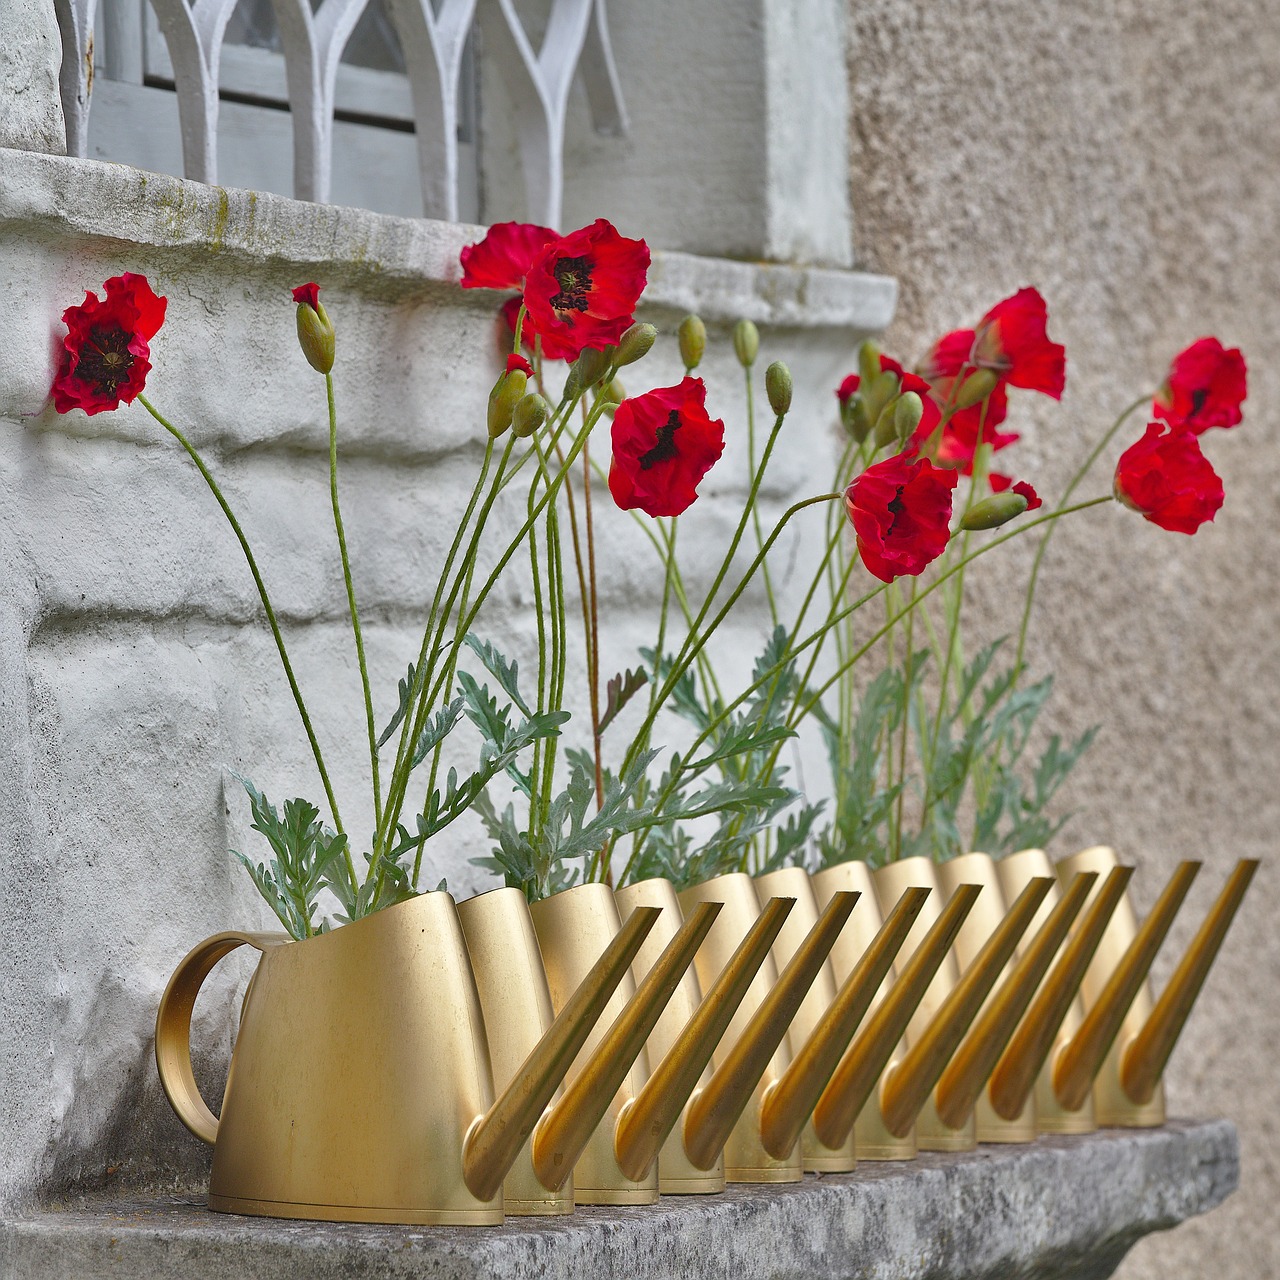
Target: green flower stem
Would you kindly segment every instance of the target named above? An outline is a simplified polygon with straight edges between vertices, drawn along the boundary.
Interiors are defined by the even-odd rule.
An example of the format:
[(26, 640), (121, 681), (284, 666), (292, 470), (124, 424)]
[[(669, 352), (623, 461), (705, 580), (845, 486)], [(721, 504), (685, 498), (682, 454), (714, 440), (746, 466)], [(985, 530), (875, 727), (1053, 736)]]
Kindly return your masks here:
[(370, 682), (343, 522), (340, 510), (338, 482), (337, 425), (333, 380), (331, 373), (326, 373), (325, 378), (329, 423), (329, 455), (331, 500), (361, 679), (366, 713), (376, 830), (381, 828), (382, 804), (376, 730)]
[(905, 662), (902, 715), (902, 729), (899, 753), (899, 781), (901, 785), (897, 800), (893, 850), (895, 861), (900, 856), (905, 809), (906, 777), (908, 745), (910, 734), (910, 696), (912, 685), (914, 656), (913, 639), (915, 612), (917, 600), (918, 577), (913, 577), (908, 602), (906, 606)]
[[(548, 669), (546, 638), (546, 621), (543, 601), (537, 541), (537, 526), (533, 525), (529, 533), (530, 566), (534, 598), (534, 609), (538, 640), (537, 711), (546, 711), (546, 700)], [(540, 794), (541, 740), (533, 744), (530, 778), (530, 797), (528, 834), (531, 841), (535, 839), (540, 815), (539, 807), (534, 798)], [(530, 485), (527, 505), (531, 509), (535, 500), (536, 480)]]
[[(756, 461), (754, 394), (751, 366), (744, 366), (748, 435), (748, 453), (749, 475), (754, 481), (757, 474)], [(769, 607), (772, 626), (776, 628), (778, 621), (777, 605), (766, 560), (761, 560), (761, 577)], [(758, 550), (763, 548), (763, 530), (759, 510), (753, 499), (749, 504)]]
[[(588, 686), (591, 719), (597, 802), (602, 805), (604, 795), (601, 745), (599, 600), (591, 491), (589, 440), (584, 445), (582, 455), (583, 506), (590, 600), (590, 623), (591, 641)], [(607, 879), (607, 856), (604, 872)]]
[[(1102, 452), (1131, 415), (1152, 399), (1152, 394), (1148, 393), (1139, 397), (1126, 407), (1090, 452), (1085, 461), (1072, 478), (1060, 500), (1058, 510), (1064, 510), (1072, 494), (1090, 470)], [(1028, 584), (1027, 595), (1020, 627), (1014, 665), (1016, 672), (1020, 674), (1023, 668), (1025, 648), (1029, 622), (1040, 570), (1052, 531), (1051, 526), (1043, 536), (1034, 558)]]
[[(240, 544), (256, 586), (292, 693), (318, 768), (337, 832), (341, 834), (343, 829), (334, 793), (310, 717), (290, 662), (278, 621), (264, 582), (244, 531), (216, 481), (196, 449), (183, 432), (169, 421), (155, 408), (144, 394), (140, 393), (137, 398), (157, 422), (169, 432), (184, 449), (198, 469), (229, 522)], [(354, 864), (348, 849), (346, 859), (353, 886), (356, 882)]]

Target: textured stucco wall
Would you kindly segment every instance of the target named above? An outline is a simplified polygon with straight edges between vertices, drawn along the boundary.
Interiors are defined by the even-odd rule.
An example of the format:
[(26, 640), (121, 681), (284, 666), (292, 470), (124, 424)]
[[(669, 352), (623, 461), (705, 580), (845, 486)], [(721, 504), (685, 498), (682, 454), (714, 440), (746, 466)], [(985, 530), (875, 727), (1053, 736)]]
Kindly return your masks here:
[[(1178, 858), (1204, 858), (1207, 868), (1155, 969), (1160, 986), (1236, 856), (1266, 860), (1167, 1074), (1171, 1112), (1230, 1115), (1242, 1136), (1242, 1190), (1214, 1215), (1138, 1245), (1120, 1273), (1129, 1280), (1160, 1276), (1280, 1276), (1273, 1207), (1280, 1189), (1277, 1058), (1280, 1053), (1280, 938), (1270, 920), (1280, 901), (1274, 858), (1280, 733), (1277, 496), (1280, 491), (1275, 336), (1280, 326), (1280, 13), (1269, 0), (1047, 0), (972, 0), (925, 5), (909, 0), (858, 0), (850, 6), (851, 167), (857, 260), (899, 277), (904, 295), (888, 346), (916, 358), (933, 335), (975, 320), (988, 305), (1024, 284), (1038, 284), (1051, 303), (1051, 334), (1068, 346), (1068, 391), (1063, 409), (1023, 394), (1011, 415), (1025, 431), (1017, 469), (1053, 495), (1103, 424), (1138, 390), (1159, 380), (1170, 354), (1206, 332), (1244, 349), (1251, 367), (1245, 426), (1203, 441), (1228, 493), (1217, 523), (1191, 539), (1157, 530), (1117, 507), (1090, 514), (1060, 535), (1044, 579), (1030, 652), (1035, 670), (1059, 673), (1053, 727), (1073, 733), (1099, 720), (1105, 728), (1072, 784), (1069, 802), (1080, 809), (1057, 851), (1110, 842), (1140, 865), (1134, 892), (1144, 911)], [(990, 635), (1015, 627), (1028, 546), (977, 582)], [(1086, 491), (1103, 491), (1110, 465)]]

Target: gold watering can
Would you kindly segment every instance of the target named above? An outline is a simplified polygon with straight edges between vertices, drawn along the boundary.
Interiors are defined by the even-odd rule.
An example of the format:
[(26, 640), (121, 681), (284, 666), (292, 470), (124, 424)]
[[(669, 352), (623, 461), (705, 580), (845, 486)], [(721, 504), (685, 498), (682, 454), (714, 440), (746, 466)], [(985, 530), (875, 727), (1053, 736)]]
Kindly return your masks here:
[[(562, 1078), (620, 983), (658, 913), (646, 909), (634, 912), (494, 1102), (489, 1050), (476, 985), (454, 900), (436, 891), (393, 906), (329, 933), (298, 942), (273, 934), (224, 933), (205, 940), (182, 960), (164, 992), (157, 1017), (156, 1058), (162, 1084), (181, 1121), (198, 1137), (215, 1146), (208, 1204), (213, 1210), (291, 1218), (443, 1225), (497, 1224), (503, 1220), (502, 1181), (527, 1145)], [(219, 1120), (213, 1116), (198, 1092), (192, 1071), (189, 1038), (192, 1011), (201, 983), (221, 958), (245, 944), (263, 953), (247, 993)]]
[[(847, 1139), (864, 1107), (875, 1098), (885, 1139), (865, 1154), (880, 1159), (909, 1159), (915, 1154), (916, 1142), (924, 1149), (967, 1150), (976, 1145), (972, 1100), (947, 1116), (959, 1124), (947, 1124), (939, 1114), (935, 1088), (1049, 889), (1049, 881), (1031, 885), (1005, 917), (960, 979), (949, 951), (981, 892), (980, 885), (960, 885), (944, 908), (921, 913), (902, 951), (909, 953), (890, 992), (872, 1014), (839, 1065), (814, 1114), (814, 1128), (821, 1142), (835, 1148)], [(915, 858), (893, 863), (872, 874), (882, 905), (908, 888), (937, 889), (933, 864), (927, 859)], [(981, 1089), (983, 1058), (975, 1055), (965, 1073), (949, 1086), (963, 1099)], [(1016, 1026), (1016, 1010), (1008, 1004), (988, 1027), (989, 1035), (1007, 1038)], [(896, 1063), (893, 1054), (905, 1033), (909, 1047)]]

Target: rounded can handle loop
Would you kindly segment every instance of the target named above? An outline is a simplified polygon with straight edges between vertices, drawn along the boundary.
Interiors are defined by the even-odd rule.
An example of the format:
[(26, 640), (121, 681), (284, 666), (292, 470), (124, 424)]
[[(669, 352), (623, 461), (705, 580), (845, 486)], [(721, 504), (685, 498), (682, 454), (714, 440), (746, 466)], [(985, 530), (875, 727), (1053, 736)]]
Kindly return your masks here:
[(158, 1009), (155, 1036), (156, 1061), (161, 1084), (179, 1119), (193, 1135), (212, 1146), (216, 1140), (218, 1121), (201, 1096), (194, 1077), (190, 1051), (191, 1022), (195, 1001), (204, 981), (220, 960), (244, 944), (261, 951), (291, 941), (288, 935), (273, 933), (252, 933), (229, 931), (211, 936), (192, 949), (181, 961), (168, 982)]

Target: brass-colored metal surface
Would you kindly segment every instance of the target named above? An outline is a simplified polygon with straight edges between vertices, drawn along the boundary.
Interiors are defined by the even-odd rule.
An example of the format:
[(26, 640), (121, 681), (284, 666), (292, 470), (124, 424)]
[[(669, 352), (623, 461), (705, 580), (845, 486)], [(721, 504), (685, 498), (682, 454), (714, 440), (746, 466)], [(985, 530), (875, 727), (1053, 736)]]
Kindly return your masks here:
[[(1201, 865), (1197, 862), (1184, 862), (1179, 865), (1144, 923), (1115, 963), (1108, 945), (1131, 925), (1132, 915), (1124, 919), (1125, 902), (1117, 909), (1086, 977), (1086, 1017), (1079, 1031), (1056, 1057), (1054, 1068), (1054, 1090), (1062, 1104), (1069, 1109), (1080, 1106), (1092, 1086), (1098, 1124), (1163, 1123), (1163, 1099), (1153, 1100), (1147, 1117), (1140, 1116), (1119, 1085), (1119, 1049), (1142, 1026), (1152, 1007), (1146, 981), (1151, 965)], [(1114, 963), (1108, 979), (1092, 1000), (1087, 989), (1098, 962)], [(1074, 864), (1083, 854), (1065, 861)]]
[[(762, 904), (775, 896), (794, 898), (795, 904), (773, 948), (774, 962), (780, 971), (787, 965), (819, 918), (819, 909), (809, 874), (803, 867), (789, 867), (755, 877), (757, 894)], [(798, 1059), (836, 998), (837, 985), (829, 958), (821, 967), (787, 1030), (794, 1060), (771, 1096), (771, 1106), (762, 1111), (762, 1136), (767, 1150), (790, 1150), (793, 1143), (774, 1133), (772, 1144), (766, 1118), (770, 1111), (776, 1117), (787, 1080), (794, 1082), (789, 1092), (794, 1092), (795, 1070)], [(799, 1137), (805, 1172), (848, 1172), (857, 1166), (852, 1133), (839, 1151), (826, 1148), (816, 1136), (810, 1119), (804, 1123)], [(831, 1064), (835, 1065), (845, 1046), (841, 1046)]]
[[(668, 1156), (675, 1114), (661, 1109), (660, 1099), (667, 1097), (690, 1100), (681, 1129), (673, 1136), (680, 1144), (680, 1158), (690, 1169), (699, 1169), (684, 1148), (696, 1095), (692, 1093), (791, 909), (792, 901), (776, 898), (767, 903), (749, 933), (715, 982), (672, 1048), (656, 1066), (644, 1089), (620, 1120), (614, 1146), (620, 1167), (631, 1177), (639, 1178), (656, 1157), (659, 1161), (660, 1187), (662, 1183), (661, 1164)], [(723, 1169), (722, 1152), (716, 1151), (711, 1169)], [(752, 1089), (750, 1081), (742, 1085), (743, 1106)], [(702, 911), (722, 905), (702, 903), (695, 910)], [(700, 1157), (705, 1161), (707, 1152), (700, 1150)]]
[[(611, 888), (603, 883), (587, 883), (531, 904), (530, 910), (543, 958), (553, 1006), (558, 1011), (619, 929), (619, 916)], [(639, 1183), (624, 1178), (613, 1155), (616, 1126), (624, 1107), (638, 1094), (649, 1074), (642, 1046), (613, 1096), (574, 1168), (575, 1203), (582, 1204), (649, 1204), (657, 1197), (656, 1171)], [(565, 1076), (566, 1091), (588, 1069), (609, 1028), (636, 995), (633, 979), (627, 974), (617, 988), (601, 1023), (597, 1024)]]
[[(1024, 1110), (1034, 1105), (1036, 1130), (1040, 1133), (1088, 1133), (1096, 1129), (1091, 1098), (1080, 1111), (1070, 1112), (1061, 1107), (1052, 1089), (1052, 1053), (1068, 1041), (1083, 1020), (1084, 1006), (1078, 991), (1067, 1007), (1046, 1059), (1034, 1083), (1034, 1098), (1026, 1103)], [(997, 872), (1006, 901), (1012, 901), (1033, 877), (1056, 876), (1056, 868), (1042, 849), (1030, 848), (1005, 857), (997, 863)], [(1040, 911), (1046, 915), (1055, 906), (1061, 891), (1060, 887), (1050, 893)], [(1039, 920), (1033, 922), (1033, 929)]]
[[(811, 877), (819, 908), (825, 906), (834, 892), (844, 890), (862, 893), (859, 904), (832, 951), (830, 961), (837, 984), (846, 981), (875, 939), (884, 922), (870, 869), (864, 861), (850, 860), (824, 869)], [(856, 1156), (863, 1160), (905, 1160), (914, 1158), (917, 1153), (914, 1130), (906, 1139), (894, 1138), (884, 1127), (879, 1109), (877, 1092), (861, 1109), (854, 1124), (852, 1135)], [(873, 998), (869, 1013), (878, 1008), (892, 987), (894, 970), (892, 966)], [(905, 1043), (900, 1043), (891, 1056), (885, 1070), (891, 1069), (905, 1052)]]
[[(533, 1170), (545, 1185), (556, 1187), (568, 1181), (578, 1160), (621, 1083), (642, 1049), (663, 1007), (670, 998), (720, 910), (720, 903), (699, 904), (638, 986), (635, 997), (607, 1031), (589, 1064), (567, 1086), (562, 1101), (544, 1117), (533, 1134)], [(615, 1126), (615, 1160), (617, 1133), (628, 1113), (644, 1102), (653, 1129), (669, 1133), (700, 1073), (701, 1065), (690, 1074), (686, 1088), (683, 1076), (676, 1072), (668, 1088), (655, 1090), (646, 1086), (624, 1109)], [(652, 1160), (632, 1175), (620, 1169), (619, 1191), (645, 1183), (651, 1171)], [(691, 1053), (696, 1056), (699, 1046), (691, 1045)]]
[[(890, 1081), (899, 1069), (887, 1073), (884, 1068), (953, 943), (954, 938), (980, 891), (977, 886), (961, 886), (900, 970), (899, 976), (886, 1000), (874, 1011), (837, 1067), (815, 1110), (814, 1121), (819, 1137), (833, 1147), (843, 1141), (854, 1124), (856, 1116), (875, 1094), (879, 1106), (881, 1091), (876, 1088), (882, 1075)], [(889, 929), (913, 901), (904, 894), (889, 916), (884, 929)], [(910, 929), (903, 947), (910, 945)]]
[[(495, 1090), (502, 1096), (549, 1031), (555, 1019), (542, 960), (525, 896), (520, 889), (505, 887), (487, 891), (458, 904), (458, 914), (469, 953), (486, 1028)], [(541, 1184), (533, 1170), (531, 1148), (526, 1133), (518, 1155), (503, 1181), (503, 1209), (508, 1216), (560, 1215), (574, 1212), (572, 1183), (553, 1192)], [(570, 1054), (559, 1068), (561, 1077), (577, 1048), (571, 1044), (563, 1046)], [(598, 1018), (610, 993), (604, 993), (594, 1014)]]
[[(1052, 1071), (1051, 1052), (1065, 1042), (1060, 1037), (1062, 1018), (1078, 998), (1079, 986), (1100, 939), (1132, 875), (1132, 868), (1114, 867), (1093, 899), (1008, 1045), (994, 1071), (988, 1093), (998, 1115), (1017, 1115), (1023, 1110), (1028, 1097), (1044, 1075), (1046, 1063)], [(1078, 896), (1082, 905), (1091, 896), (1098, 878), (1097, 872), (1079, 872), (1068, 887), (1068, 897)], [(1054, 1097), (1054, 1107), (1065, 1115), (1074, 1114), (1064, 1111)], [(1086, 1106), (1092, 1128), (1092, 1111), (1090, 1098)]]
[[(985, 853), (976, 852), (955, 857), (937, 865), (937, 876), (945, 895), (949, 897), (961, 883), (980, 884), (983, 891), (960, 931), (954, 949), (960, 971), (964, 972), (973, 962), (984, 944), (998, 926), (1014, 896), (1007, 898), (1000, 881), (995, 860)], [(978, 1142), (1016, 1143), (1033, 1141), (1036, 1134), (1033, 1106), (1013, 1122), (1007, 1121), (996, 1114), (985, 1095), (981, 1090), (972, 1114)], [(1007, 967), (997, 981), (976, 1021), (980, 1021), (1003, 989), (1010, 973)], [(1027, 933), (1028, 938), (1036, 925), (1034, 920)], [(1056, 879), (1050, 872), (1050, 883), (1056, 886)], [(941, 1096), (935, 1090), (935, 1106)]]
[[(1043, 881), (1032, 881), (1015, 902), (960, 979), (924, 1037), (910, 1048), (907, 1055), (887, 1080), (882, 1095), (882, 1113), (889, 1131), (901, 1135), (915, 1122), (924, 1102), (931, 1094), (956, 1049), (1012, 955), (1050, 886)], [(949, 1124), (939, 1115), (940, 1137), (948, 1142), (951, 1134), (964, 1135), (963, 1124)], [(925, 1145), (924, 1133), (917, 1138)]]
[(463, 1145), (467, 1132), (492, 1104), (489, 1057), (476, 989), (453, 902), (447, 893), (430, 893), (381, 911), (326, 935), (270, 947), (261, 958), (235, 1045), (214, 1150), (209, 1202), (213, 1210), (333, 1220), (457, 1224), (498, 1223), (503, 1218), (498, 1183), (489, 1197), (476, 1196), (464, 1180)]
[[(561, 1009), (560, 1013), (486, 1116), (471, 1129), (464, 1150), (464, 1173), (472, 1190), (501, 1183), (516, 1157), (539, 1127), (560, 1115), (592, 1104), (579, 1095), (570, 1099), (568, 1090), (556, 1106), (544, 1114), (547, 1102), (590, 1035), (628, 970), (645, 935), (656, 923), (657, 912), (639, 908), (618, 931)], [(541, 1178), (544, 1186), (556, 1191), (564, 1182)], [(535, 1141), (534, 1170), (538, 1172)]]
[[(1080, 911), (1095, 876), (1079, 875), (985, 1004), (940, 1078), (935, 1093), (938, 1113), (944, 1124), (958, 1128), (986, 1090), (987, 1082)], [(1035, 1136), (1023, 1137), (1014, 1124), (1006, 1121), (1008, 1128), (992, 1141), (1028, 1141)], [(1032, 882), (1023, 893), (1030, 892), (1035, 884), (1042, 887), (1042, 904), (1057, 881), (1046, 878)], [(978, 1124), (979, 1142), (983, 1141), (982, 1123)], [(1014, 1112), (1015, 1117), (1026, 1112), (1025, 1105)]]
[[(764, 1092), (757, 1115), (744, 1114), (737, 1103), (745, 1094), (745, 1085), (766, 1071), (778, 1042), (786, 1037), (789, 1025), (857, 901), (853, 894), (837, 894), (822, 914), (759, 1007), (741, 1038), (729, 1049), (711, 1081), (691, 1105), (685, 1135), (686, 1150), (696, 1165), (706, 1163), (708, 1156), (736, 1132), (742, 1120), (751, 1119), (761, 1148), (779, 1169), (799, 1155), (796, 1144), (779, 1154), (766, 1148), (759, 1128), (770, 1098), (786, 1077), (785, 1070)], [(726, 1159), (726, 1176), (729, 1181), (779, 1181), (775, 1176), (736, 1178)]]
[(1123, 1049), (1120, 1061), (1120, 1082), (1125, 1093), (1135, 1104), (1142, 1105), (1151, 1100), (1174, 1047), (1259, 864), (1257, 860), (1241, 860), (1236, 866), (1143, 1027)]
[[(651, 878), (613, 891), (619, 911), (623, 916), (637, 906), (657, 907), (663, 914), (638, 954), (631, 970), (637, 983), (647, 975), (664, 947), (673, 939), (684, 921), (673, 883), (665, 879)], [(702, 1004), (702, 993), (694, 966), (689, 966), (646, 1041), (645, 1055), (655, 1075)], [(707, 1172), (696, 1169), (684, 1153), (681, 1125), (677, 1123), (660, 1149), (658, 1167), (660, 1194), (714, 1194), (724, 1189), (723, 1161), (720, 1157)], [(709, 1055), (699, 1080), (704, 1085), (710, 1078)], [(615, 1155), (624, 1123), (624, 1118), (615, 1137)]]
[[(684, 890), (678, 895), (684, 911), (701, 901), (721, 901), (726, 906), (694, 961), (702, 990), (708, 990), (748, 934), (760, 911), (752, 878), (742, 873), (730, 873)], [(784, 1025), (778, 1033), (775, 1050), (742, 1107), (740, 1119), (723, 1145), (725, 1174), (728, 1181), (799, 1181), (804, 1174), (799, 1152), (785, 1162), (776, 1161), (765, 1152), (759, 1136), (759, 1109), (765, 1090), (784, 1072), (791, 1059)], [(777, 970), (770, 956), (765, 958), (713, 1054), (714, 1071), (718, 1074), (777, 981)], [(692, 1104), (684, 1126), (686, 1152), (692, 1157), (697, 1149), (697, 1163), (711, 1160), (717, 1147), (691, 1128)], [(737, 1089), (750, 1087), (750, 1080), (737, 1080)], [(771, 1037), (775, 1029), (771, 1027), (766, 1030)]]
[(884, 927), (839, 990), (836, 997), (803, 1047), (798, 1051), (788, 1071), (769, 1094), (762, 1110), (761, 1127), (765, 1148), (775, 1155), (790, 1149), (813, 1122), (807, 1120), (829, 1083), (840, 1061), (926, 899), (929, 890), (907, 890), (888, 927)]
[[(930, 887), (935, 891), (918, 923), (916, 933), (909, 938), (902, 954), (907, 955), (920, 936), (920, 924), (940, 912), (948, 896), (942, 888), (936, 864), (928, 857), (916, 857), (900, 860), (875, 872), (878, 893), (888, 891), (891, 901), (907, 886)], [(909, 1052), (935, 1021), (943, 1003), (959, 980), (960, 966), (953, 948), (939, 968), (907, 1030), (905, 1038)], [(940, 1124), (931, 1091), (916, 1121), (914, 1139), (920, 1150), (962, 1151), (976, 1148), (976, 1121), (971, 1121), (962, 1133), (957, 1133)], [(881, 1119), (885, 1118), (883, 1105), (888, 1079), (887, 1074), (878, 1095), (881, 1103)], [(882, 909), (888, 905), (882, 896)]]

